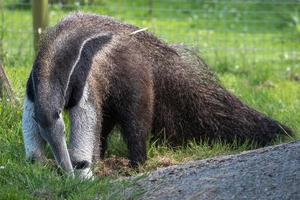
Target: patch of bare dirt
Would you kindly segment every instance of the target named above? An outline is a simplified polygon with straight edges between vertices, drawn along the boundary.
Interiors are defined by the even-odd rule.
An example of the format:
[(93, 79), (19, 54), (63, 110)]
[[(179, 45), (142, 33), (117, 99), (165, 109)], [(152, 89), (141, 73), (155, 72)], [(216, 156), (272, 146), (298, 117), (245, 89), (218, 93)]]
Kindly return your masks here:
[(117, 176), (115, 175), (122, 176), (129, 176), (134, 171), (130, 166), (128, 158), (127, 160), (126, 158), (113, 156), (114, 157), (107, 158), (102, 161), (99, 161), (96, 165), (95, 173), (98, 177)]

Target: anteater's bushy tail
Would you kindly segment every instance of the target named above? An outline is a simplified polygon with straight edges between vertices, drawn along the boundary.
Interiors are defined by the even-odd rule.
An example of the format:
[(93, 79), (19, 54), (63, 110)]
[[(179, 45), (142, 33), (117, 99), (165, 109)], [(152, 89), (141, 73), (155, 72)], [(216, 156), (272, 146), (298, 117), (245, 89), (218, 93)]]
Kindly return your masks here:
[[(262, 133), (266, 133), (265, 134), (258, 137), (255, 134), (254, 137), (256, 137), (258, 138), (253, 138), (256, 143), (261, 146), (265, 146), (270, 144), (275, 140), (281, 138), (292, 138), (294, 135), (293, 131), (288, 127), (270, 118), (266, 117), (265, 118), (265, 119), (261, 121), (260, 125), (258, 122), (258, 124), (261, 128), (264, 127), (264, 129)], [(268, 133), (267, 135), (270, 137), (263, 137), (265, 136), (267, 131)]]
[(216, 112), (209, 117), (215, 117), (218, 121), (219, 127), (216, 132), (222, 140), (230, 142), (236, 140), (240, 142), (249, 141), (253, 142), (259, 146), (264, 146), (272, 144), (276, 139), (288, 137), (292, 137), (293, 133), (291, 129), (275, 120), (267, 116), (244, 104), (240, 100), (224, 89), (223, 98), (223, 102), (218, 102), (223, 104), (225, 106), (221, 112)]
[(152, 131), (156, 139), (163, 137), (175, 145), (179, 145), (191, 139), (202, 140), (220, 140), (225, 142), (229, 142), (240, 141), (238, 142), (252, 141), (261, 146), (267, 145), (281, 136), (292, 136), (293, 134), (291, 129), (287, 127), (246, 105), (222, 86), (214, 75), (203, 61), (194, 53), (179, 46), (175, 47), (180, 59), (174, 59), (174, 62), (163, 66), (157, 70), (156, 78), (155, 111)]

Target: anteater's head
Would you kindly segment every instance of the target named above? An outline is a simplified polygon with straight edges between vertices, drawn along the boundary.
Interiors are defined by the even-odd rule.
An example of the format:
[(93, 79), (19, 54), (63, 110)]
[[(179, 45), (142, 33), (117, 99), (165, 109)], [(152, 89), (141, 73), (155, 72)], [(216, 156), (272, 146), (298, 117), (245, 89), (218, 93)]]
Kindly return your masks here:
[[(61, 112), (67, 107), (74, 106), (80, 100), (90, 68), (92, 64), (93, 55), (103, 47), (107, 43), (111, 40), (112, 34), (99, 34), (88, 30), (82, 31), (75, 29), (69, 31), (63, 30), (68, 27), (59, 25), (50, 31), (41, 42), (40, 49), (34, 63), (29, 82), (33, 91), (31, 95), (34, 102), (34, 118), (40, 130), (40, 134), (50, 146), (54, 154), (57, 164), (64, 170), (73, 174), (73, 168), (67, 148), (65, 134), (65, 127)], [(76, 97), (72, 97), (72, 95), (76, 89)], [(70, 105), (70, 98), (74, 99)]]
[(39, 131), (44, 140), (49, 144), (53, 152), (55, 159), (57, 163), (61, 168), (69, 173), (73, 174), (73, 169), (70, 158), (67, 148), (65, 134), (65, 127), (64, 122), (62, 116), (62, 112), (65, 105), (65, 101), (64, 88), (62, 88), (62, 83), (59, 79), (63, 78), (58, 74), (54, 74), (52, 69), (48, 65), (53, 65), (52, 62), (49, 62), (38, 56), (34, 64), (31, 76), (32, 85), (33, 89), (34, 109), (33, 117), (39, 128)]

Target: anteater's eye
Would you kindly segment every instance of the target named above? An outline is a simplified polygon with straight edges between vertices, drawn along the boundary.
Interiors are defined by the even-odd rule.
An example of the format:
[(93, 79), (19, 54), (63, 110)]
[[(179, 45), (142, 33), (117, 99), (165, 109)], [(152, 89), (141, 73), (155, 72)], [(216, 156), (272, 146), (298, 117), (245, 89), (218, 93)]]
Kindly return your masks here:
[(32, 119), (38, 124), (36, 117), (35, 117), (33, 114)]
[(56, 118), (54, 119), (59, 119), (60, 118), (61, 110), (60, 110), (56, 112), (54, 117)]

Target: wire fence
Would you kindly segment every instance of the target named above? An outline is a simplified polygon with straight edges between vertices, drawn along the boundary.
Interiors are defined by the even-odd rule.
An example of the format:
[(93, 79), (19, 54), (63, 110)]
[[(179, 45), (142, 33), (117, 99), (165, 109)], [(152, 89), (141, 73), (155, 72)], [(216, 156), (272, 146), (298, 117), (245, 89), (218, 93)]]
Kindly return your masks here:
[[(252, 66), (261, 63), (281, 62), (289, 67), (299, 67), (300, 55), (300, 0), (181, 0), (138, 0), (134, 1), (126, 0), (111, 1), (107, 0), (85, 0), (77, 1), (73, 0), (57, 1), (50, 1), (49, 8), (49, 16), (51, 26), (71, 12), (80, 11), (108, 15), (125, 22), (133, 24), (142, 28), (147, 27), (149, 31), (171, 44), (181, 43), (196, 49), (207, 61), (211, 65), (221, 68), (226, 65), (235, 66), (243, 65)], [(7, 66), (27, 66), (31, 65), (34, 55), (31, 8), (29, 0), (9, 0), (2, 2), (0, 20), (0, 38), (1, 56)]]

